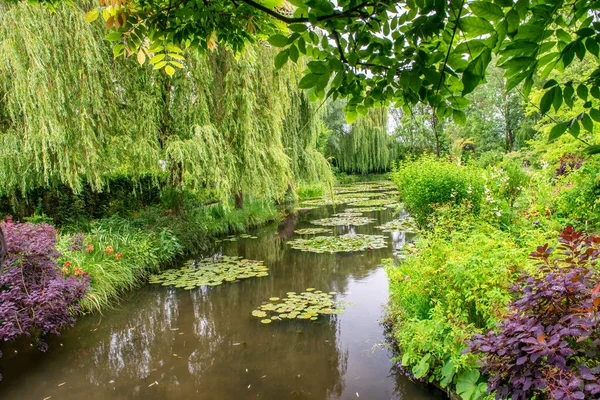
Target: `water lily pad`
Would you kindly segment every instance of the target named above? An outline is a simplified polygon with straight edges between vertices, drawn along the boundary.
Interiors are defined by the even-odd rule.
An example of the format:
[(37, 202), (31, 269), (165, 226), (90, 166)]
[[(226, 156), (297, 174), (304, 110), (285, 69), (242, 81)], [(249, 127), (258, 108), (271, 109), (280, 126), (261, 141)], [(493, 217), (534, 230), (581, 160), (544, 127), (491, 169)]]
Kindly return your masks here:
[(334, 214), (333, 215), (334, 217), (349, 218), (357, 217), (362, 216), (362, 212), (353, 212), (346, 211)]
[(366, 207), (348, 208), (344, 211), (346, 212), (350, 212), (355, 213), (353, 212), (359, 213), (357, 212), (364, 213), (371, 212), (382, 211), (386, 210), (386, 207), (382, 206), (375, 206), (371, 207)]
[(270, 319), (264, 319), (260, 321), (260, 322), (264, 324), (268, 324), (272, 322), (272, 320)]
[(261, 320), (264, 324), (273, 321), (287, 319), (300, 319), (316, 321), (319, 315), (324, 315), (341, 314), (344, 310), (347, 303), (342, 301), (334, 301), (335, 292), (325, 293), (314, 288), (309, 288), (304, 292), (297, 294), (294, 292), (288, 292), (288, 296), (282, 299), (276, 298), (271, 298), (269, 302), (264, 303), (251, 313), (258, 318), (262, 318), (270, 313), (275, 313), (270, 318)]
[(325, 228), (307, 228), (303, 229), (299, 229), (294, 231), (294, 233), (302, 235), (311, 235), (325, 233), (332, 233), (331, 229)]
[(403, 218), (399, 219), (393, 220), (375, 228), (381, 229), (384, 232), (391, 232), (395, 231), (406, 232), (417, 232), (417, 227), (415, 221), (411, 218)]
[(348, 203), (351, 205), (357, 207), (361, 207), (382, 206), (389, 205), (397, 202), (397, 199), (389, 198), (382, 198), (380, 199), (376, 199), (362, 200), (354, 202)]
[(331, 226), (337, 226), (352, 225), (356, 226), (365, 225), (376, 221), (375, 219), (366, 217), (330, 217), (332, 218), (327, 218), (316, 220), (310, 221), (311, 223), (316, 225)]
[(238, 257), (221, 256), (213, 259), (192, 260), (187, 262), (184, 267), (177, 269), (171, 269), (151, 276), (149, 282), (155, 284), (161, 284), (164, 286), (171, 286), (180, 287), (188, 290), (200, 286), (216, 286), (226, 282), (232, 282), (248, 278), (268, 276), (268, 268), (263, 265), (262, 261), (249, 260)]
[(286, 242), (293, 248), (304, 251), (319, 253), (352, 252), (376, 249), (384, 248), (387, 246), (384, 236), (378, 235), (349, 234), (338, 236), (318, 236), (307, 239), (297, 239)]

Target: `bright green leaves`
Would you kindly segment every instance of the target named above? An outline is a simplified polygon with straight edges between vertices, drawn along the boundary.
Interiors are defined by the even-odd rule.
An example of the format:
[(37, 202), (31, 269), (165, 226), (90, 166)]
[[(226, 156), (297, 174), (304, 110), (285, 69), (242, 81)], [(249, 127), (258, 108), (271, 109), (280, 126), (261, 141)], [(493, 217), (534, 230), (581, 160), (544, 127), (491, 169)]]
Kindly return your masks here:
[(488, 1), (475, 1), (469, 5), (473, 13), (477, 16), (485, 19), (490, 21), (494, 21), (500, 19), (504, 17), (504, 13), (500, 6)]
[(494, 28), (490, 22), (485, 19), (478, 17), (469, 16), (461, 18), (460, 23), (460, 27), (462, 31), (468, 34), (468, 37), (475, 37), (494, 32)]
[(100, 13), (98, 9), (94, 9), (90, 11), (85, 15), (85, 22), (90, 23), (96, 20), (100, 15)]
[(272, 45), (276, 47), (283, 47), (287, 46), (288, 42), (288, 38), (285, 36), (281, 34), (277, 34), (270, 37), (269, 36), (268, 42)]
[(463, 91), (463, 95), (467, 94), (473, 91), (479, 84), (485, 75), (485, 71), (488, 65), (491, 60), (491, 49), (487, 48), (489, 49), (484, 50), (480, 55), (471, 61), (464, 72), (463, 71), (462, 82), (464, 87)]
[(484, 382), (479, 382), (480, 374), (478, 370), (470, 370), (463, 373), (458, 376), (456, 386), (456, 390), (458, 394), (462, 400), (477, 400), (483, 398), (487, 390), (487, 384)]

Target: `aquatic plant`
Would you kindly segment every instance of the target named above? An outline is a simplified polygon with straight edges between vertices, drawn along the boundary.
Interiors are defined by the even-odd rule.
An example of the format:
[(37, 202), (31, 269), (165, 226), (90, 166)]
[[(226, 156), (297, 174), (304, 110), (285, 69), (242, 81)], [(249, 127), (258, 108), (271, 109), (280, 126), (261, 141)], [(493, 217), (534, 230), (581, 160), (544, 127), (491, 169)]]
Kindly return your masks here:
[(333, 214), (334, 217), (349, 218), (358, 217), (362, 216), (363, 213), (361, 212), (351, 212), (346, 211), (342, 212)]
[(375, 219), (366, 217), (346, 216), (344, 217), (334, 217), (326, 218), (310, 221), (312, 224), (326, 226), (337, 226), (352, 225), (356, 226), (365, 225), (376, 221)]
[(350, 202), (349, 205), (356, 207), (365, 207), (380, 206), (384, 206), (396, 203), (398, 200), (394, 198), (380, 198), (382, 199), (378, 199), (358, 200), (359, 201)]
[(189, 290), (201, 286), (215, 286), (220, 285), (224, 282), (233, 282), (242, 279), (257, 277), (263, 277), (268, 275), (268, 268), (263, 265), (262, 261), (249, 260), (239, 257), (221, 256), (213, 259), (209, 258), (197, 260), (188, 261), (185, 267), (178, 269), (171, 269), (151, 276), (149, 282), (155, 284), (161, 284), (164, 286), (172, 286)]
[(294, 230), (294, 233), (302, 235), (311, 235), (323, 233), (332, 233), (332, 230), (327, 228), (304, 228), (306, 229), (302, 229)]
[(339, 236), (319, 236), (308, 239), (297, 239), (286, 242), (291, 247), (298, 250), (319, 253), (354, 252), (368, 250), (386, 248), (385, 236), (377, 235), (347, 234)]
[(325, 315), (340, 314), (345, 310), (346, 303), (342, 301), (336, 301), (333, 299), (336, 294), (335, 292), (326, 293), (309, 287), (306, 291), (298, 294), (294, 292), (288, 292), (286, 297), (282, 299), (275, 297), (270, 298), (269, 301), (264, 303), (251, 313), (252, 316), (260, 318), (262, 323), (267, 324), (277, 320), (290, 319), (296, 319), (316, 321), (319, 315)]
[(392, 232), (396, 231), (403, 232), (416, 232), (418, 229), (415, 221), (412, 218), (408, 217), (406, 218), (402, 218), (390, 221), (379, 226), (376, 226), (376, 228), (381, 230), (384, 232)]
[(382, 211), (386, 210), (386, 207), (382, 206), (374, 206), (370, 207), (364, 207), (348, 208), (343, 211), (348, 212), (358, 212), (362, 213), (371, 212)]

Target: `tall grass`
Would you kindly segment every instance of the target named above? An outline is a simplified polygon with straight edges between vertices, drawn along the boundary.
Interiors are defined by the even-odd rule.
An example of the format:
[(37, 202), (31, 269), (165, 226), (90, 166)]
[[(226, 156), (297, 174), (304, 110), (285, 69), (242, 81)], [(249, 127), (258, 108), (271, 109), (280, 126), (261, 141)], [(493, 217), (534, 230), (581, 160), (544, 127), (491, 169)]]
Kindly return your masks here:
[(144, 282), (148, 275), (173, 262), (180, 256), (204, 249), (210, 239), (216, 236), (241, 232), (277, 218), (279, 213), (272, 202), (248, 199), (242, 209), (227, 208), (220, 205), (205, 207), (175, 215), (158, 207), (148, 208), (134, 214), (131, 218), (113, 217), (92, 221), (89, 230), (82, 235), (61, 234), (57, 246), (63, 255), (61, 259), (62, 266), (67, 274), (88, 273), (91, 279), (90, 291), (81, 303), (82, 311), (86, 313), (99, 311), (114, 303), (124, 292)]

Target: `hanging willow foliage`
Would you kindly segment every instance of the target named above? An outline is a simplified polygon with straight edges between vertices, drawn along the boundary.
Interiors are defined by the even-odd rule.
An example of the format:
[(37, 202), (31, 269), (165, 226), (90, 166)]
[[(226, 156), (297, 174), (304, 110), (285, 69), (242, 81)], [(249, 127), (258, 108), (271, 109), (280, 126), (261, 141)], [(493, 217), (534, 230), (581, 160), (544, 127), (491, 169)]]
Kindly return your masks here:
[(391, 167), (392, 162), (396, 157), (397, 147), (393, 139), (387, 132), (388, 114), (387, 109), (383, 108), (377, 108), (369, 111), (367, 115), (358, 119), (355, 123), (351, 125), (349, 132), (344, 132), (338, 133), (339, 137), (339, 143), (336, 147), (334, 156), (338, 167), (341, 171), (352, 173), (365, 173), (389, 171)]
[(273, 62), (274, 50), (262, 45), (248, 46), (244, 53), (236, 56), (226, 49), (220, 49), (205, 55), (194, 53), (185, 54), (186, 71), (171, 77), (144, 67), (134, 67), (135, 58), (114, 60), (108, 44), (102, 41), (102, 27), (84, 22), (85, 13), (81, 8), (60, 6), (52, 16), (44, 9), (23, 3), (12, 5), (0, 4), (0, 196), (26, 192), (33, 188), (65, 184), (78, 192), (86, 181), (96, 190), (102, 190), (111, 174), (125, 173), (134, 178), (148, 174), (167, 177), (168, 182), (175, 187), (193, 190), (210, 189), (225, 199), (232, 194), (243, 193), (279, 198), (295, 180), (313, 181), (332, 178), (327, 163), (314, 147), (322, 124), (314, 108), (297, 88), (301, 67), (292, 65), (274, 72)]

